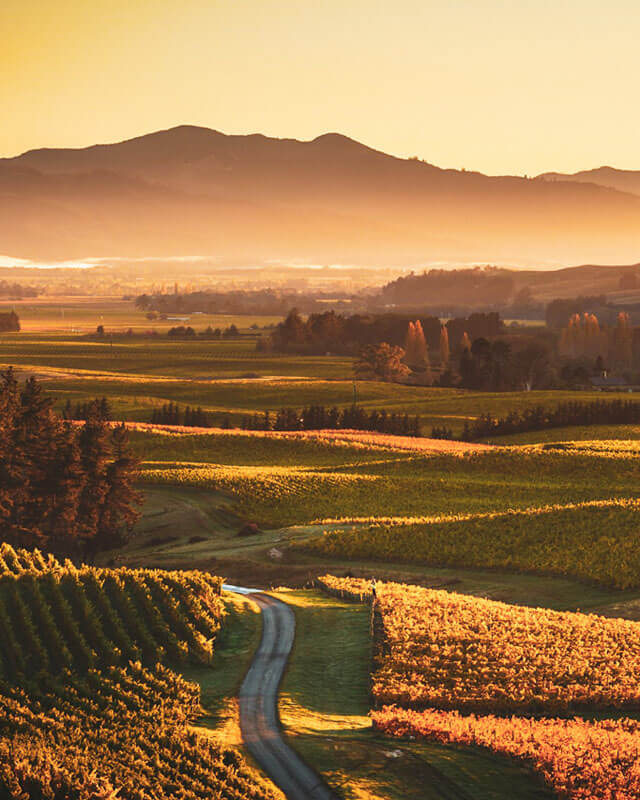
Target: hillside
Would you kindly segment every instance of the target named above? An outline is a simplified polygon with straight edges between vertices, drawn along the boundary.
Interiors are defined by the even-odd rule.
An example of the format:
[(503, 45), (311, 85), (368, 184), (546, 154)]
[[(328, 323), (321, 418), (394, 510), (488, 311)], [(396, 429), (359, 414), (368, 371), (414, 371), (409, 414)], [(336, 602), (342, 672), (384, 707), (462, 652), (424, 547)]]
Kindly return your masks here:
[(595, 169), (586, 170), (571, 174), (566, 174), (554, 172), (544, 173), (537, 178), (546, 181), (561, 181), (593, 184), (623, 192), (627, 192), (636, 195), (640, 195), (640, 171), (622, 170), (607, 166), (603, 166)]
[(73, 150), (40, 149), (0, 162), (0, 251), (18, 257), (49, 259), (125, 255), (129, 256), (207, 254), (221, 260), (242, 259), (247, 263), (272, 259), (300, 259), (315, 262), (362, 263), (398, 265), (437, 261), (584, 262), (631, 262), (637, 258), (637, 231), (640, 224), (640, 197), (590, 184), (547, 181), (442, 169), (424, 162), (393, 157), (335, 133), (306, 142), (255, 135), (230, 136), (204, 128), (183, 126), (118, 143)]
[(115, 797), (164, 800), (172, 797), (276, 800), (273, 791), (243, 761), (238, 752), (220, 746), (194, 729), (192, 722), (202, 716), (199, 688), (169, 668), (185, 662), (211, 664), (214, 644), (226, 612), (220, 596), (221, 580), (201, 573), (78, 567), (34, 551), (19, 550), (0, 544), (0, 629), (3, 645), (0, 661), (0, 796), (14, 798), (76, 798), (80, 800)]

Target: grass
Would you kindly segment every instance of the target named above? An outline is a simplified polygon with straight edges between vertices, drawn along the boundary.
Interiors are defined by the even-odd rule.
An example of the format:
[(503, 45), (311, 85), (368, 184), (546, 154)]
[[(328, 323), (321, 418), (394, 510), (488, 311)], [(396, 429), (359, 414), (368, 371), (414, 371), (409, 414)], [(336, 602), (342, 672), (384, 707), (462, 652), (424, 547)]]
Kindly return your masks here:
[(348, 604), (315, 591), (280, 591), (276, 595), (293, 606), (296, 616), (296, 641), (282, 687), (280, 716), (291, 743), (309, 763), (319, 770), (334, 789), (347, 800), (393, 800), (425, 798), (431, 800), (504, 800), (517, 797), (523, 800), (540, 800), (551, 796), (536, 779), (506, 759), (495, 758), (477, 750), (393, 741), (373, 732), (368, 715), (369, 703), (369, 659), (371, 650), (368, 607)]
[[(154, 491), (181, 498), (175, 505), (183, 522), (175, 526), (169, 514), (163, 525), (179, 531), (195, 530), (202, 538), (192, 546), (185, 535), (174, 535), (175, 542), (152, 554), (158, 567), (177, 559), (195, 559), (206, 566), (216, 558), (247, 558), (255, 562), (269, 562), (269, 550), (276, 546), (298, 565), (330, 560), (340, 564), (381, 562), (418, 568), (497, 569), (555, 575), (624, 589), (638, 586), (637, 515), (639, 464), (635, 450), (623, 442), (602, 447), (592, 441), (558, 449), (535, 446), (481, 451), (470, 455), (428, 455), (313, 439), (269, 437), (238, 433), (191, 434), (132, 431), (132, 442), (143, 461), (142, 480)], [(256, 523), (266, 532), (247, 539), (235, 536), (244, 520)], [(137, 538), (125, 552), (133, 560), (143, 556), (135, 551), (146, 543)]]
[(483, 441), (490, 444), (503, 445), (524, 445), (542, 443), (603, 440), (636, 441), (640, 440), (640, 425), (614, 425), (574, 426), (500, 436), (492, 437)]
[[(169, 328), (183, 323), (162, 319), (148, 320), (145, 313), (135, 309), (133, 301), (114, 297), (61, 297), (54, 303), (50, 297), (42, 296), (38, 298), (27, 298), (21, 301), (0, 300), (0, 313), (14, 309), (20, 318), (22, 331), (26, 333), (56, 332), (66, 335), (77, 333), (93, 333), (101, 323), (107, 331), (122, 332), (130, 328), (137, 332), (145, 332), (152, 329), (165, 333)], [(199, 314), (176, 314), (167, 316), (189, 316), (188, 324), (198, 331), (210, 326), (223, 329), (232, 324), (247, 331), (254, 323), (261, 327), (279, 322), (281, 318), (273, 315)]]
[(204, 715), (198, 720), (197, 727), (206, 729), (223, 746), (239, 747), (242, 743), (239, 722), (239, 710), (237, 696), (242, 681), (259, 643), (262, 627), (260, 612), (254, 604), (245, 598), (225, 592), (224, 598), (226, 613), (225, 621), (217, 640), (217, 645), (212, 666), (190, 665), (181, 668), (181, 674), (188, 680), (199, 684)]
[[(217, 415), (229, 414), (235, 425), (247, 414), (274, 412), (284, 406), (300, 408), (313, 403), (343, 407), (354, 402), (353, 359), (345, 356), (312, 356), (255, 352), (256, 334), (249, 329), (252, 324), (267, 325), (277, 321), (271, 317), (194, 317), (196, 329), (235, 323), (248, 337), (232, 340), (173, 340), (165, 336), (147, 337), (108, 336), (101, 340), (80, 334), (93, 333), (98, 323), (109, 330), (143, 332), (153, 327), (164, 333), (171, 323), (151, 322), (125, 302), (109, 299), (87, 302), (83, 299), (58, 305), (25, 302), (19, 310), (23, 316), (24, 333), (0, 335), (0, 367), (12, 365), (41, 376), (61, 407), (69, 398), (73, 403), (97, 396), (108, 396), (118, 418), (149, 421), (153, 408), (170, 401), (200, 406)], [(366, 409), (385, 409), (390, 413), (419, 415), (427, 435), (433, 426), (445, 426), (460, 434), (465, 423), (488, 411), (497, 417), (540, 404), (551, 407), (577, 397), (584, 401), (603, 399), (600, 392), (551, 391), (488, 393), (359, 381), (356, 387), (357, 402)], [(535, 434), (512, 441), (544, 441)]]

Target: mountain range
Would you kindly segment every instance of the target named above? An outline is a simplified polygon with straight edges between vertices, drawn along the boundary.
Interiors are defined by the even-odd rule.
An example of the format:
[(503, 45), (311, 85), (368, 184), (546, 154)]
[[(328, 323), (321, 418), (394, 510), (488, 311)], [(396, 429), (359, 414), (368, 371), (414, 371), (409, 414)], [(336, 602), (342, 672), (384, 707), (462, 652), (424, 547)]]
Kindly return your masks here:
[(549, 173), (533, 179), (440, 168), (416, 159), (402, 159), (377, 151), (342, 135), (330, 133), (309, 141), (269, 138), (260, 134), (237, 136), (195, 126), (181, 126), (121, 142), (78, 149), (40, 149), (0, 160), (0, 254), (45, 261), (92, 257), (209, 255), (220, 261), (268, 262), (296, 260), (311, 263), (414, 265), (436, 262), (496, 262), (533, 265), (590, 262), (637, 262), (640, 249), (640, 173), (606, 168), (570, 175)]

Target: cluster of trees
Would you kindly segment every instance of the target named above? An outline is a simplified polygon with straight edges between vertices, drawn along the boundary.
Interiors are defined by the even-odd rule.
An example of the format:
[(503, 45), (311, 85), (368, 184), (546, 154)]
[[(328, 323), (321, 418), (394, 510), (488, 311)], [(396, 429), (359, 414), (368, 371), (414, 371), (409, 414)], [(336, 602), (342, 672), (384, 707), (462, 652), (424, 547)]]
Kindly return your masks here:
[(326, 294), (320, 292), (310, 293), (302, 293), (290, 290), (262, 289), (264, 290), (202, 291), (147, 294), (140, 295), (135, 300), (136, 307), (143, 311), (155, 311), (161, 314), (190, 313), (199, 312), (213, 314), (253, 314), (277, 315), (284, 314), (294, 306), (307, 313), (324, 309), (330, 300), (333, 307), (348, 306), (351, 298), (348, 294), (337, 292)]
[(550, 301), (545, 308), (545, 319), (548, 327), (555, 330), (559, 330), (568, 324), (569, 319), (576, 314), (580, 315), (585, 314), (598, 314), (602, 315), (603, 311), (608, 307), (606, 295), (593, 295), (591, 296), (581, 296), (573, 298), (563, 298)]
[(12, 312), (0, 313), (0, 332), (19, 332), (21, 328), (19, 318), (15, 311), (10, 311)]
[(208, 339), (234, 338), (239, 336), (240, 332), (235, 324), (232, 324), (223, 330), (219, 328), (213, 328), (209, 326), (198, 334), (191, 326), (177, 326), (169, 329), (168, 334), (170, 336), (180, 338), (194, 338), (197, 336)]
[[(295, 352), (315, 354), (337, 353), (355, 355), (365, 347), (385, 343), (391, 346), (406, 347), (409, 322), (414, 325), (419, 322), (428, 350), (436, 353), (440, 346), (442, 331), (442, 321), (436, 316), (419, 317), (397, 314), (350, 315), (344, 316), (331, 311), (309, 315), (305, 321), (294, 308), (287, 316), (285, 320), (277, 325), (270, 338), (270, 347), (277, 352)], [(504, 326), (498, 314), (493, 312), (472, 314), (468, 317), (451, 319), (446, 322), (447, 335), (453, 352), (457, 352), (465, 332), (472, 339), (480, 337), (494, 337), (504, 332)]]
[(133, 486), (138, 463), (129, 450), (125, 426), (110, 427), (98, 413), (90, 415), (82, 426), (63, 421), (53, 413), (51, 400), (34, 377), (19, 386), (12, 369), (0, 376), (0, 540), (22, 547), (43, 547), (52, 552), (89, 558), (97, 551), (121, 545), (138, 516), (136, 508), (141, 499)]
[(31, 298), (36, 297), (40, 294), (39, 290), (35, 287), (31, 286), (25, 286), (15, 282), (11, 283), (4, 280), (0, 280), (0, 297), (15, 299)]
[(212, 427), (212, 423), (210, 415), (200, 407), (194, 408), (187, 406), (182, 410), (177, 404), (170, 402), (154, 410), (150, 421), (154, 424), (183, 426), (190, 427)]
[(432, 269), (421, 274), (411, 274), (402, 276), (383, 287), (378, 300), (384, 303), (413, 308), (425, 307), (446, 309), (448, 307), (464, 305), (494, 307), (499, 304), (505, 304), (514, 293), (515, 283), (513, 276), (508, 270), (493, 267), (451, 270)]
[(458, 369), (460, 377), (460, 385), (465, 388), (485, 391), (528, 390), (547, 387), (553, 380), (551, 365), (552, 357), (548, 345), (543, 341), (531, 338), (522, 343), (516, 352), (509, 342), (499, 339), (492, 342), (481, 336), (463, 350), (459, 359)]
[(561, 329), (558, 345), (559, 356), (571, 359), (584, 357), (593, 360), (599, 360), (611, 368), (621, 370), (630, 368), (633, 362), (634, 340), (634, 331), (627, 313), (622, 311), (617, 314), (616, 325), (608, 327), (601, 327), (595, 314), (575, 314), (570, 318), (567, 326)]
[[(553, 408), (538, 406), (520, 411), (512, 411), (504, 417), (495, 418), (489, 413), (481, 415), (470, 424), (466, 422), (461, 438), (467, 442), (491, 436), (541, 430), (545, 429), (580, 425), (585, 426), (603, 424), (640, 424), (640, 402), (617, 400), (612, 401), (564, 402)], [(440, 438), (453, 438), (452, 435)]]
[(308, 430), (361, 430), (388, 434), (420, 437), (421, 433), (419, 417), (415, 417), (375, 410), (369, 412), (356, 405), (341, 409), (335, 407), (327, 408), (321, 405), (314, 405), (300, 411), (289, 408), (282, 409), (274, 416), (268, 411), (261, 415), (245, 416), (242, 420), (242, 428), (248, 430), (268, 430), (285, 431)]
[(87, 420), (91, 418), (96, 417), (104, 421), (108, 421), (112, 419), (111, 408), (110, 404), (106, 397), (83, 402), (78, 402), (74, 405), (69, 398), (63, 409), (62, 415), (64, 420)]

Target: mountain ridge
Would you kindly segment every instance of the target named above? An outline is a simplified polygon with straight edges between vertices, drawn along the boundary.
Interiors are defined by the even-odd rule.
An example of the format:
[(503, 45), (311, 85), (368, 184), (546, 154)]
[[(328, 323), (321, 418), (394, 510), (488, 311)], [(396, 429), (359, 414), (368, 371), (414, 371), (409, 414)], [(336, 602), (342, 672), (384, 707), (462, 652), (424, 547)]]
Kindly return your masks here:
[(229, 135), (201, 126), (182, 125), (109, 144), (98, 144), (83, 148), (40, 148), (0, 161), (0, 251), (18, 257), (60, 259), (104, 255), (109, 254), (144, 255), (161, 247), (168, 256), (201, 249), (218, 257), (263, 261), (275, 258), (303, 258), (317, 262), (410, 264), (439, 260), (582, 262), (607, 261), (619, 263), (637, 261), (640, 224), (640, 196), (587, 181), (485, 175), (479, 172), (444, 169), (427, 162), (390, 155), (333, 131), (306, 141), (268, 137), (261, 134)]

